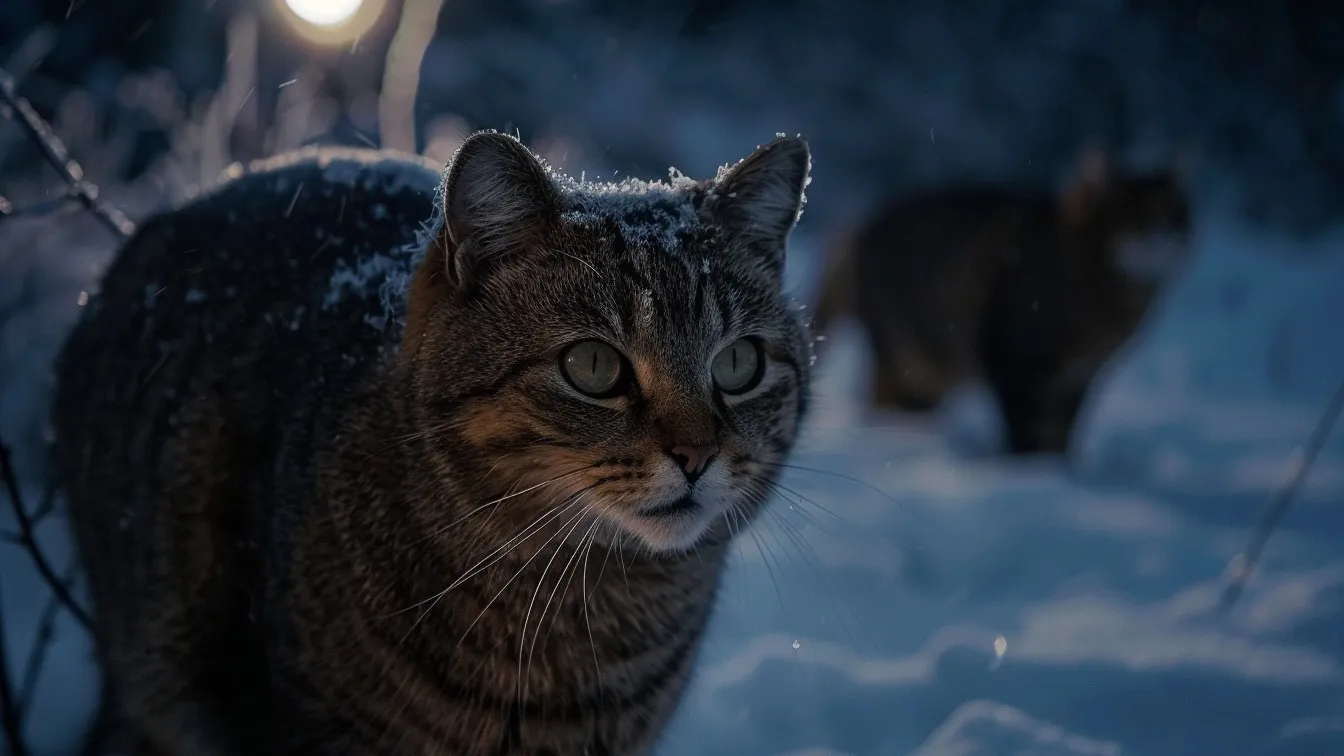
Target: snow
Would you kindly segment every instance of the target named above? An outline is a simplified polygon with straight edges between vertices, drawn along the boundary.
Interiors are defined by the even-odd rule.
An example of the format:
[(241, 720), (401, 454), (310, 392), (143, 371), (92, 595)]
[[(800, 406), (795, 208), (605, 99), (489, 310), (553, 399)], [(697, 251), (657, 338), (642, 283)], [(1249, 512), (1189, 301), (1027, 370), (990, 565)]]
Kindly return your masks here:
[(567, 209), (563, 216), (566, 221), (582, 226), (600, 229), (606, 224), (612, 223), (627, 242), (650, 247), (665, 252), (676, 251), (702, 224), (693, 201), (696, 197), (690, 190), (697, 183), (680, 173), (676, 168), (669, 168), (669, 182), (649, 181), (632, 178), (612, 182), (588, 181), (585, 175), (576, 180), (547, 166), (549, 174), (566, 199)]
[(409, 244), (385, 253), (368, 255), (360, 258), (352, 265), (343, 260), (339, 261), (329, 280), (328, 291), (322, 305), (324, 310), (334, 309), (345, 296), (352, 294), (362, 296), (377, 291), (387, 316), (401, 308), (405, 290), (414, 272), (414, 267), (423, 249), (421, 244)]
[[(851, 325), (841, 322), (819, 348), (815, 402), (799, 447), (769, 515), (738, 545), (695, 676), (659, 753), (821, 756), (846, 754), (1267, 755), (1344, 753), (1344, 429), (1336, 429), (1230, 616), (1215, 612), (1229, 562), (1239, 553), (1344, 373), (1344, 229), (1301, 239), (1247, 225), (1210, 200), (1199, 205), (1194, 256), (1185, 275), (1088, 397), (1073, 460), (1008, 461), (989, 454), (998, 425), (985, 391), (971, 387), (934, 417), (917, 419), (872, 412), (863, 406), (869, 356)], [(567, 88), (568, 65), (536, 66), (550, 49), (496, 36), (431, 50), (425, 86), (447, 90), (470, 78), (473, 56), (490, 52), (505, 76), (533, 81), (535, 108), (570, 113), (593, 130), (577, 141), (631, 155), (648, 146), (699, 176), (746, 154), (766, 134), (807, 125), (818, 169), (813, 201), (789, 248), (788, 283), (807, 302), (817, 282), (821, 247), (848, 210), (877, 198), (860, 169), (896, 164), (920, 179), (974, 167), (988, 172), (1027, 159), (1057, 134), (1031, 135), (1055, 105), (1038, 59), (1004, 56), (978, 41), (978, 25), (930, 17), (912, 23), (867, 25), (885, 46), (900, 43), (916, 63), (870, 67), (864, 42), (839, 43), (841, 20), (820, 17), (809, 53), (781, 66), (770, 34), (733, 48), (734, 59), (680, 55), (684, 64), (658, 80), (632, 64), (580, 89)], [(78, 310), (78, 292), (93, 291), (108, 240), (88, 221), (53, 220), (59, 233), (14, 220), (0, 232), (0, 435), (20, 440), (28, 501), (41, 497), (34, 478), (53, 352)], [(67, 617), (61, 617), (29, 734), (38, 754), (66, 754), (92, 711), (97, 688), (87, 642)], [(0, 584), (13, 666), (21, 667), (46, 598), (22, 552), (0, 544)], [(686, 177), (670, 171), (670, 182), (576, 183), (587, 198), (580, 212), (602, 214), (642, 202), (665, 213), (657, 242), (686, 222), (685, 208), (664, 202)], [(336, 270), (328, 304), (351, 292), (379, 294), (387, 315), (405, 285), (409, 248)], [(869, 117), (859, 122), (808, 91), (828, 92), (855, 70), (867, 71)], [(948, 62), (955, 49), (989, 50), (988, 81)], [(60, 522), (43, 525), (43, 541), (58, 567), (71, 558)], [(380, 178), (410, 189), (434, 184), (441, 165)], [(356, 160), (334, 160), (325, 175), (353, 186), (365, 176)], [(1093, 27), (1052, 30), (1034, 24), (1029, 34), (1090, 41)], [(604, 44), (573, 46), (601, 69)], [(1257, 129), (1276, 128), (1256, 99)], [(105, 195), (143, 214), (112, 187)], [(1000, 101), (973, 95), (984, 88), (1001, 93)], [(1133, 40), (1105, 43), (1113, 56)]]

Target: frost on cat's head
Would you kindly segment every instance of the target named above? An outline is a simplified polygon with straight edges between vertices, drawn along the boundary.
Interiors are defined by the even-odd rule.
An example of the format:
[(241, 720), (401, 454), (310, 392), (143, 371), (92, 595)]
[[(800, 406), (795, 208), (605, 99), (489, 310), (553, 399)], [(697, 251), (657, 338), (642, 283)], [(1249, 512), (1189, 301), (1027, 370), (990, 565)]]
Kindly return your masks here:
[(566, 209), (562, 216), (565, 221), (580, 226), (597, 229), (611, 228), (619, 233), (627, 244), (669, 252), (678, 251), (703, 223), (698, 215), (700, 196), (695, 190), (700, 184), (671, 168), (667, 182), (628, 178), (618, 182), (589, 182), (558, 175), (554, 177), (563, 192), (566, 202)]
[(434, 239), (426, 246), (442, 264), (452, 285), (474, 289), (480, 278), (506, 259), (546, 247), (569, 231), (583, 231), (592, 238), (611, 241), (637, 255), (684, 255), (691, 269), (704, 267), (715, 254), (758, 256), (764, 270), (782, 270), (784, 241), (800, 217), (810, 176), (810, 152), (802, 138), (781, 138), (764, 145), (738, 163), (720, 168), (715, 179), (697, 180), (672, 167), (663, 180), (628, 179), (604, 181), (565, 175), (510, 135), (487, 131), (468, 136), (443, 172), (436, 195), (438, 214)]
[(804, 140), (781, 136), (736, 163), (721, 166), (712, 181), (696, 181), (673, 167), (664, 182), (628, 178), (619, 182), (593, 182), (569, 177), (548, 169), (548, 174), (566, 198), (567, 210), (563, 217), (570, 222), (597, 228), (614, 228), (629, 243), (670, 251), (680, 250), (699, 231), (710, 226), (727, 228), (761, 240), (780, 243), (800, 218), (806, 200), (805, 189), (810, 184), (811, 156)]

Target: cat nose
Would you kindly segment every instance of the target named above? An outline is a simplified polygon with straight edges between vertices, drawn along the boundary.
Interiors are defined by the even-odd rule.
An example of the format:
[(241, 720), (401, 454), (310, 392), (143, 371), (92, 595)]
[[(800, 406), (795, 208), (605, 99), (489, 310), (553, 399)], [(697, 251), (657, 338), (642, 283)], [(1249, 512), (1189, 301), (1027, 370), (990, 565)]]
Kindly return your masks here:
[(675, 460), (682, 469), (689, 482), (693, 483), (701, 474), (710, 462), (719, 453), (719, 447), (713, 443), (704, 443), (702, 444), (676, 444), (667, 449), (667, 453)]

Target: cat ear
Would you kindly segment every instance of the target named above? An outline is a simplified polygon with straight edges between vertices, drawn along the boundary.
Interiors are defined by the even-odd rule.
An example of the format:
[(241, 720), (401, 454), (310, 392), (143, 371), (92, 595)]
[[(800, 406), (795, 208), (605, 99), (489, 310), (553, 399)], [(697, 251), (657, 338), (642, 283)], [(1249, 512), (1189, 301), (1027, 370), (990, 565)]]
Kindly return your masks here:
[(804, 191), (810, 180), (810, 151), (807, 142), (801, 137), (780, 137), (759, 148), (735, 166), (721, 173), (715, 182), (707, 200), (707, 208), (722, 227), (737, 240), (767, 256), (767, 264), (772, 268), (782, 270), (784, 259), (784, 243), (800, 216), (805, 199)]
[(1065, 185), (1060, 197), (1060, 210), (1065, 222), (1074, 225), (1082, 225), (1090, 219), (1112, 177), (1112, 170), (1108, 154), (1099, 147), (1093, 145), (1084, 149), (1076, 162), (1073, 173)]
[(541, 162), (520, 142), (512, 136), (494, 132), (481, 132), (467, 137), (453, 158), (443, 183), (442, 197), (444, 218), (440, 246), (446, 253), (446, 272), (450, 281), (462, 288), (471, 289), (492, 266), (503, 259), (535, 247), (558, 218), (561, 202), (560, 194)]
[(1111, 168), (1109, 156), (1104, 150), (1096, 146), (1090, 146), (1082, 152), (1077, 162), (1072, 183), (1075, 188), (1084, 189), (1099, 189), (1105, 186), (1111, 178)]

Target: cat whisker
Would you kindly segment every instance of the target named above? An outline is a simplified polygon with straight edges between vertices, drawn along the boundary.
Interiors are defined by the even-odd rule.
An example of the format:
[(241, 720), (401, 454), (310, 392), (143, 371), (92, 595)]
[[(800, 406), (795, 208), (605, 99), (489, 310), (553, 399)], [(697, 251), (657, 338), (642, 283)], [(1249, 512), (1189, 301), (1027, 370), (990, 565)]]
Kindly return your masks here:
[[(555, 505), (527, 526), (517, 535), (507, 540), (479, 560), (462, 575), (441, 591), (433, 596), (386, 616), (393, 616), (438, 600), (455, 588), (496, 563), (524, 541), (537, 532), (549, 522), (560, 516), (574, 505), (575, 501), (569, 501), (573, 496), (566, 498), (567, 503)], [(579, 493), (590, 489), (584, 488)]]
[[(536, 645), (541, 634), (541, 626), (552, 603), (558, 592), (562, 597), (552, 618), (551, 624), (547, 629), (547, 637), (560, 613), (564, 598), (568, 593), (573, 576), (577, 572), (578, 560), (584, 553), (584, 546), (596, 531), (601, 519), (594, 518), (592, 523), (580, 539), (579, 543), (562, 569), (556, 584), (541, 611), (540, 617), (528, 651), (527, 671), (524, 679), (530, 680), (530, 672)], [(585, 507), (585, 513), (593, 510), (597, 503)], [(564, 578), (569, 573), (569, 580)]]
[(771, 563), (771, 558), (773, 554), (764, 543), (756, 529), (748, 527), (744, 530), (750, 536), (762, 558), (762, 562), (774, 587), (781, 609), (783, 609), (785, 604), (779, 582)]
[[(460, 647), (472, 630), (494, 603), (509, 587), (546, 548), (572, 519), (566, 522), (532, 554), (490, 599), (466, 629), (456, 645)], [(556, 507), (562, 511), (567, 511), (577, 505), (581, 496), (591, 490), (591, 487), (581, 491), (570, 497), (571, 501), (561, 507)], [(582, 514), (582, 510), (574, 516), (576, 518)]]
[[(520, 540), (513, 539), (511, 547), (479, 569), (469, 570), (468, 574), (456, 580), (432, 598), (413, 606), (418, 606), (428, 603), (428, 605), (415, 620), (402, 638), (400, 643), (404, 643), (418, 626), (434, 609), (445, 596), (472, 576), (492, 566), (507, 556), (515, 548), (533, 534), (538, 533), (545, 522), (538, 521), (533, 527), (529, 528), (531, 532)], [(548, 517), (544, 518), (548, 521), (557, 518), (574, 506), (575, 501), (561, 507), (556, 507)]]
[[(861, 533), (863, 538), (886, 542), (898, 548), (909, 549), (928, 552), (925, 548), (911, 542), (907, 539), (898, 539), (875, 533), (864, 529), (856, 523), (836, 513), (832, 510), (800, 492), (774, 481), (758, 476), (746, 474), (751, 478), (790, 504), (790, 511), (794, 511), (819, 530), (833, 536), (843, 538), (850, 537), (854, 533)], [(841, 533), (828, 526), (817, 516), (807, 511), (808, 506), (815, 507), (839, 523), (851, 529), (851, 534)]]
[[(740, 538), (740, 534), (744, 532), (751, 526), (740, 502), (733, 501), (728, 508), (728, 512), (731, 516), (730, 526), (730, 533), (735, 531), (734, 540)], [(757, 614), (753, 610), (752, 614)]]
[[(500, 457), (490, 466), (482, 476), (478, 484), (484, 484), (499, 466), (505, 462), (507, 458), (505, 457)], [(521, 475), (517, 477), (521, 478)]]
[[(455, 588), (496, 563), (508, 555), (516, 547), (540, 530), (546, 522), (536, 521), (523, 532), (509, 540), (502, 546), (489, 554), (451, 584), (447, 590)], [(581, 489), (565, 499), (569, 502), (552, 510), (552, 514), (545, 519), (549, 522), (556, 519), (575, 506), (580, 498), (586, 493), (597, 487), (597, 483)], [(483, 563), (490, 559), (489, 563)]]
[[(596, 590), (597, 585), (605, 571), (606, 566), (622, 534), (618, 531), (612, 534), (612, 539), (607, 545), (607, 551), (594, 582), (594, 590)], [(613, 502), (612, 507), (620, 507), (629, 498), (629, 494), (622, 494)], [(591, 594), (585, 594), (585, 603), (591, 596)]]
[[(563, 515), (567, 511), (577, 504), (580, 496), (592, 488), (583, 489), (568, 497), (552, 507), (524, 530), (534, 533), (547, 521)], [(522, 565), (497, 593), (490, 599), (470, 625), (459, 640), (457, 646), (459, 647), (475, 626), (499, 597), (526, 568), (554, 537), (554, 534), (548, 541)], [(430, 614), (439, 601), (464, 580), (465, 578), (460, 578), (433, 598), (428, 607), (420, 614), (400, 640), (398, 645), (403, 645), (418, 625)], [(512, 549), (510, 549), (490, 563), (487, 568), (506, 556)], [(405, 677), (397, 688), (397, 695), (399, 695), (406, 682)], [(401, 711), (411, 704), (408, 699), (402, 704)]]
[[(828, 572), (824, 567), (818, 554), (801, 529), (777, 511), (769, 510), (769, 515), (773, 521), (779, 525), (782, 533), (786, 536), (814, 574), (824, 579), (828, 576)], [(837, 603), (835, 597), (841, 593), (832, 585), (823, 591), (843, 629), (851, 646), (858, 647), (854, 632)], [(870, 634), (865, 638), (874, 651), (880, 651), (879, 646)], [(850, 605), (849, 612), (858, 625), (863, 625), (857, 613)]]
[(431, 539), (442, 534), (451, 528), (477, 514), (487, 508), (496, 506), (501, 503), (560, 481), (591, 469), (594, 465), (587, 465), (530, 486), (519, 491), (515, 491), (473, 508), (463, 515), (426, 535), (415, 543)]
[(764, 461), (765, 460), (753, 460), (763, 465), (786, 469), (794, 470), (833, 477), (849, 481), (877, 494), (896, 506), (907, 509), (903, 504), (886, 492), (858, 478), (832, 471), (785, 463)]
[[(595, 541), (595, 536), (589, 538), (587, 551), (583, 559), (583, 573), (581, 583), (582, 600), (585, 623), (590, 642), (590, 647), (592, 652), (600, 705), (605, 688), (589, 611), (589, 602), (591, 595), (587, 587), (587, 571), (591, 549)], [(611, 546), (609, 542), (606, 556), (603, 561), (602, 568), (594, 582), (593, 590), (596, 590), (607, 561), (611, 554)]]
[(591, 270), (594, 274), (601, 275), (597, 268), (587, 261), (567, 252), (560, 250), (561, 254), (582, 264)]
[(778, 495), (788, 503), (793, 511), (797, 512), (820, 530), (832, 535), (841, 536), (841, 534), (827, 527), (822, 520), (809, 512), (803, 507), (804, 503), (820, 510), (842, 524), (859, 529), (855, 523), (835, 513), (827, 507), (797, 491), (769, 479), (747, 473), (747, 477), (764, 487), (767, 493)]
[[(746, 494), (748, 499), (766, 513), (772, 523), (777, 524), (784, 537), (803, 560), (810, 572), (822, 578), (827, 574), (819, 556), (803, 531), (776, 508), (767, 506), (767, 499), (772, 494), (780, 496), (786, 502), (798, 504), (781, 490), (773, 490), (775, 485), (770, 480), (748, 475), (752, 481), (767, 488), (763, 490), (747, 489)], [(753, 528), (753, 536), (765, 567), (781, 597), (781, 607), (783, 606), (781, 589), (774, 573), (774, 566), (782, 567), (779, 558), (764, 540), (766, 529), (761, 527), (759, 536)], [(856, 647), (860, 645), (855, 641), (856, 633), (836, 602), (835, 596), (839, 591), (827, 590), (827, 599), (851, 644)], [(742, 512), (741, 503), (734, 502), (728, 509), (728, 514), (741, 517)], [(855, 624), (862, 625), (861, 618), (851, 605), (848, 612)], [(771, 532), (781, 550), (789, 551), (779, 533)], [(881, 647), (870, 635), (864, 634), (871, 647), (876, 650)], [(809, 516), (809, 523), (824, 530), (817, 519)], [(802, 514), (807, 515), (800, 505), (797, 510)]]
[[(858, 528), (857, 524), (833, 511), (829, 508), (791, 488), (772, 480), (751, 474), (752, 479), (765, 486), (771, 491), (792, 502), (793, 500), (783, 496), (787, 493), (799, 501), (804, 502), (818, 509), (835, 520), (848, 526)], [(807, 517), (821, 527), (820, 520), (804, 512)]]
[[(526, 698), (527, 687), (523, 679), (523, 657), (526, 644), (527, 628), (536, 599), (545, 582), (546, 577), (552, 564), (560, 553), (564, 543), (577, 528), (582, 521), (582, 516), (591, 509), (591, 503), (583, 507), (564, 523), (557, 530), (542, 546), (541, 551), (559, 536), (570, 523), (575, 523), (557, 545), (555, 550), (544, 566), (538, 579), (520, 627), (518, 655), (518, 684), (517, 688), (520, 702)], [(537, 633), (541, 631), (539, 618)]]
[(415, 442), (439, 433), (451, 427), (452, 421), (445, 421), (404, 435), (393, 437), (387, 445), (381, 451), (386, 452), (396, 447)]
[(618, 563), (620, 564), (627, 593), (627, 596), (633, 598), (630, 587), (628, 576), (628, 570), (624, 556), (624, 533), (618, 535), (615, 539)]

